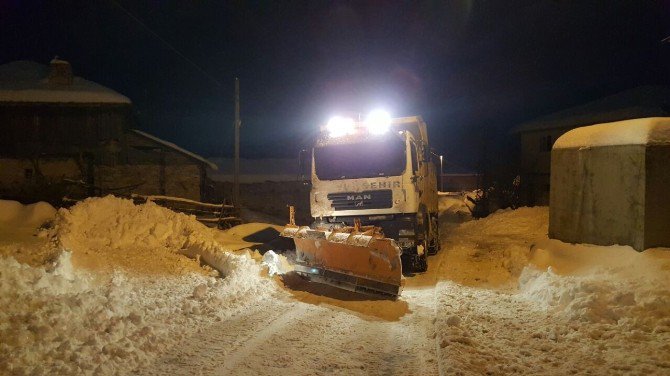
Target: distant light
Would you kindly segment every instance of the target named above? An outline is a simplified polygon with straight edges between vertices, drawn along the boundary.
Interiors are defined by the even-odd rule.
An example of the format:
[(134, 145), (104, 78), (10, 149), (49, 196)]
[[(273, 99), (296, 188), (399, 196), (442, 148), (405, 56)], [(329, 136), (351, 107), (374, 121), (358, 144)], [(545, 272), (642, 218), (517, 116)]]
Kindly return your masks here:
[(355, 133), (354, 132), (355, 126), (354, 120), (351, 118), (336, 116), (330, 119), (327, 124), (326, 127), (330, 137), (339, 137)]
[(380, 135), (386, 133), (389, 129), (391, 122), (391, 117), (389, 113), (380, 109), (371, 111), (366, 119), (365, 123), (368, 130), (371, 134), (375, 134)]

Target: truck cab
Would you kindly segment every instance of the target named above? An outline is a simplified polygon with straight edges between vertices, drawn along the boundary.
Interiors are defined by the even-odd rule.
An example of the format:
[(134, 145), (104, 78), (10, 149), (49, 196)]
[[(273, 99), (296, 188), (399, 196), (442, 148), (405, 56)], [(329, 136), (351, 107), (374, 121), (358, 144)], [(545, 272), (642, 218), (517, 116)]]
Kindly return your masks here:
[(440, 159), (429, 148), (426, 125), (420, 116), (389, 119), (384, 126), (362, 122), (344, 121), (324, 127), (312, 150), (310, 210), (317, 226), (351, 226), (358, 220), (361, 224), (381, 227), (385, 236), (396, 240), (402, 251), (403, 264), (415, 271), (426, 271), (426, 255), (439, 251), (439, 238), (437, 218), (437, 168)]

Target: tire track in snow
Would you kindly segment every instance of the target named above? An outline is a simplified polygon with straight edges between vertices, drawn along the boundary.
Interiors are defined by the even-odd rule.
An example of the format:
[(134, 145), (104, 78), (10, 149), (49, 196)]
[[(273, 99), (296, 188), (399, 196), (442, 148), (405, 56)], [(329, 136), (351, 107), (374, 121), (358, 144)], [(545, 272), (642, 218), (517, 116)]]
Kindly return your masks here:
[(237, 374), (237, 372), (233, 372), (241, 361), (251, 355), (253, 351), (257, 349), (262, 343), (267, 342), (269, 338), (292, 322), (297, 317), (302, 317), (307, 308), (303, 304), (295, 303), (290, 309), (282, 312), (277, 316), (263, 323), (263, 328), (251, 336), (242, 341), (234, 348), (230, 352), (231, 355), (226, 357), (224, 365), (215, 371), (216, 374)]
[(163, 375), (167, 374), (176, 375), (212, 374), (219, 368), (220, 364), (228, 361), (229, 357), (242, 347), (261, 330), (270, 326), (276, 320), (280, 319), (293, 304), (276, 300), (270, 305), (261, 300), (256, 303), (258, 308), (238, 313), (219, 322), (214, 323), (201, 332), (184, 339), (157, 360), (151, 368), (140, 370), (139, 374), (148, 375)]

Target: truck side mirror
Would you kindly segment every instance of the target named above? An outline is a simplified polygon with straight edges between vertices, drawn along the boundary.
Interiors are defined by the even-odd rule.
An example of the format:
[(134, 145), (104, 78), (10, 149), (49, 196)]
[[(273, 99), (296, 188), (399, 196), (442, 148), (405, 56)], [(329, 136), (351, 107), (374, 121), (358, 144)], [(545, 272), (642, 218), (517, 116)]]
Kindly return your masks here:
[(306, 182), (310, 180), (311, 171), (310, 170), (310, 154), (307, 150), (303, 149), (299, 151), (298, 160), (299, 163), (298, 178), (299, 181)]

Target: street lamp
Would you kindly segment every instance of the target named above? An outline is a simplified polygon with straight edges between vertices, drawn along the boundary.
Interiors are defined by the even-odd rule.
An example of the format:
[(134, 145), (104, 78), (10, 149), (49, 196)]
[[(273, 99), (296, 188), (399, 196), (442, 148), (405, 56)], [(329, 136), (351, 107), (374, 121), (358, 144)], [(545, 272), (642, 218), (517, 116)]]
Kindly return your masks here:
[(440, 191), (443, 191), (443, 155), (441, 155), (439, 156), (440, 160)]

